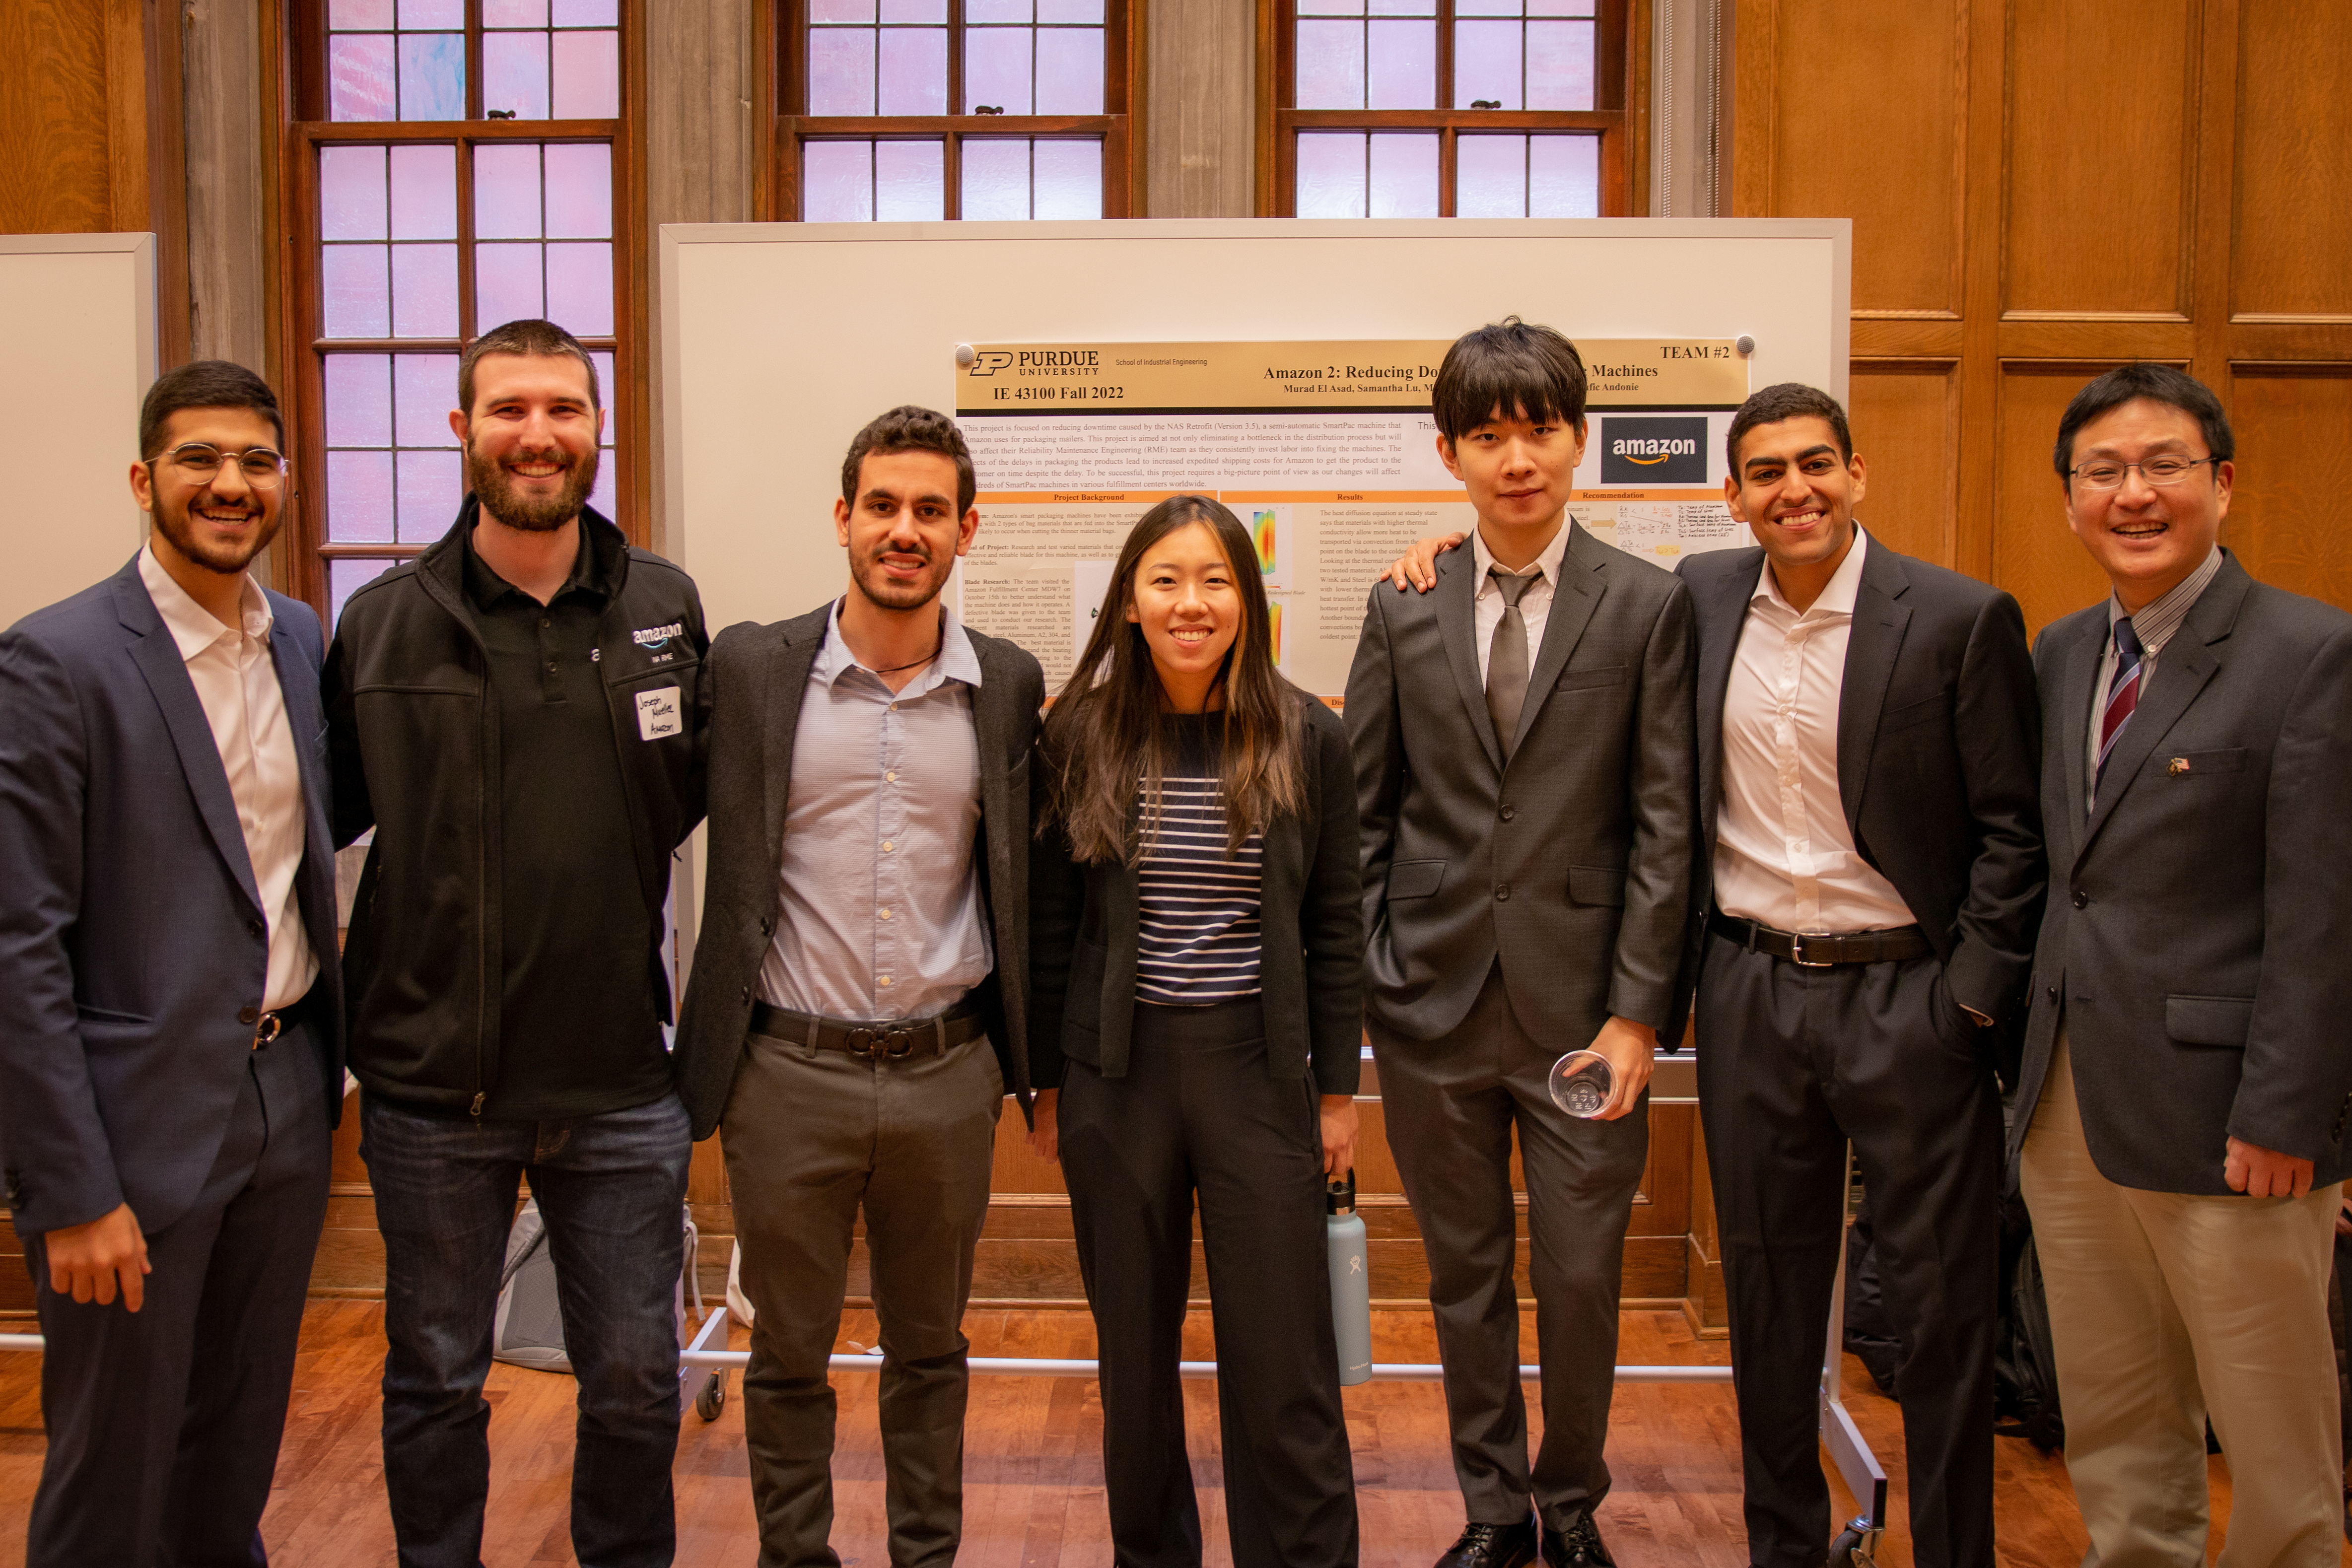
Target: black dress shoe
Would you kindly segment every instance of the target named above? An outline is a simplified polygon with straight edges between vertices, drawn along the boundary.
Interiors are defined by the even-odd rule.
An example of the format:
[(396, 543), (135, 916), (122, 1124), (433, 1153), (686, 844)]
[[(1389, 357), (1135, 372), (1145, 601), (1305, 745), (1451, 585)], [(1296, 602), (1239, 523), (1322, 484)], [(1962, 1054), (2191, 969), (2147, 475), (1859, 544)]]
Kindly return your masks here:
[(1538, 1560), (1539, 1531), (1533, 1516), (1517, 1523), (1504, 1525), (1470, 1521), (1454, 1545), (1438, 1559), (1434, 1568), (1525, 1568)]
[(1601, 1540), (1595, 1522), (1589, 1513), (1584, 1513), (1564, 1531), (1545, 1528), (1541, 1532), (1541, 1557), (1546, 1568), (1615, 1568), (1614, 1562)]

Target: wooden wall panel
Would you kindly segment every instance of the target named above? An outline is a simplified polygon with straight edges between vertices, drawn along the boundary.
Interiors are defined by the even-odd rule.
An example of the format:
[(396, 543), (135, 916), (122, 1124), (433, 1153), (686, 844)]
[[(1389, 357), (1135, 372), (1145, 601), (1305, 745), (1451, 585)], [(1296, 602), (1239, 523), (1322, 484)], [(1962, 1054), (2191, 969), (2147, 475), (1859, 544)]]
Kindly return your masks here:
[(2345, 200), (2345, 171), (2352, 162), (2352, 98), (2344, 89), (2352, 78), (2352, 0), (2295, 0), (2295, 4), (2252, 4), (2242, 7), (2238, 80), (2241, 105), (2235, 173), (2233, 311), (2242, 315), (2324, 316), (2352, 321), (2352, 204)]
[(2019, 599), (2031, 636), (2053, 619), (2096, 601), (2109, 591), (2106, 580), (2067, 526), (2061, 487), (2051, 459), (2057, 425), (2064, 407), (2080, 386), (2106, 365), (2030, 364), (2007, 366), (2000, 385), (1999, 460), (1995, 472), (1979, 479), (1995, 486), (1993, 580)]
[(101, 7), (44, 0), (0, 0), (0, 37), (7, 38), (6, 63), (0, 66), (0, 143), (10, 151), (0, 162), (0, 233), (83, 233), (110, 231), (113, 225), (107, 68), (107, 18)]
[(2186, 311), (2190, 133), (2194, 126), (2193, 51), (2201, 11), (2195, 0), (2066, 0), (2062, 4), (2011, 4), (2010, 14), (2007, 217), (2002, 236), (2007, 312), (2172, 315)]
[(1958, 507), (1959, 410), (1956, 361), (1856, 361), (1852, 364), (1849, 414), (1857, 453), (1866, 464), (1867, 492), (1858, 513), (1873, 535), (1900, 551), (1948, 567), (1954, 565)]
[(2352, 608), (2352, 534), (2344, 528), (2344, 498), (2352, 490), (2352, 363), (2336, 365), (2239, 367), (2234, 377), (2232, 423), (2238, 441), (2231, 508), (2222, 538), (2258, 579), (2279, 587)]

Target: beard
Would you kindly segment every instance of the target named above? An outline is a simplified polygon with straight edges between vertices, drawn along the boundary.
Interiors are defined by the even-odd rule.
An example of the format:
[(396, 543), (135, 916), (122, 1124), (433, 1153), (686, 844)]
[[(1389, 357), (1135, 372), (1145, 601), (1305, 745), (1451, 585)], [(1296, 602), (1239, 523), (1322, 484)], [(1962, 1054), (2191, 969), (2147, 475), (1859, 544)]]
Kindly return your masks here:
[(246, 510), (265, 519), (245, 545), (235, 545), (208, 540), (199, 534), (191, 517), (209, 492), (200, 491), (177, 506), (158, 505), (151, 514), (152, 526), (181, 556), (209, 570), (229, 576), (243, 571), (273, 539), (284, 519), (282, 511), (271, 517), (258, 506), (247, 502)]
[(467, 483), (484, 509), (500, 523), (518, 531), (552, 532), (576, 517), (594, 484), (598, 471), (600, 453), (593, 447), (583, 457), (560, 448), (516, 455), (562, 464), (565, 480), (556, 495), (541, 500), (521, 495), (499, 461), (482, 456), (469, 442), (465, 451)]
[[(898, 612), (914, 611), (929, 603), (939, 596), (952, 568), (952, 555), (945, 567), (939, 564), (927, 549), (918, 550), (890, 549), (885, 547), (876, 549), (867, 557), (854, 562), (853, 581), (863, 596), (878, 608)], [(886, 553), (905, 555), (920, 553), (929, 570), (922, 579), (913, 583), (895, 583), (885, 574), (878, 557)]]

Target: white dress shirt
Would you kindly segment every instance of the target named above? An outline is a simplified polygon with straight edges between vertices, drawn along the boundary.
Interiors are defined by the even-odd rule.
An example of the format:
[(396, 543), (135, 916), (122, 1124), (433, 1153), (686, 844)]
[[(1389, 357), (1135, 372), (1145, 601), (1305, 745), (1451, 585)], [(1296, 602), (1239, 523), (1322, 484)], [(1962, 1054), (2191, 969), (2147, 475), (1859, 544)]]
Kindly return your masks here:
[[(1539, 651), (1573, 520), (1564, 518), (1562, 525), (1532, 562), (1538, 576), (1522, 591), (1517, 605), (1523, 619), (1527, 643), (1527, 666), (1531, 672)], [(1474, 527), (1471, 536), (1477, 585), (1474, 607), (1475, 641), (1482, 689), (1487, 678), (1494, 633), (1507, 609), (1500, 591), (1488, 572), (1496, 563), (1481, 532)]]
[(1801, 614), (1782, 596), (1768, 560), (1751, 596), (1727, 689), (1722, 727), (1723, 784), (1713, 865), (1717, 904), (1727, 914), (1787, 931), (1841, 933), (1901, 927), (1916, 920), (1893, 886), (1860, 857), (1850, 831), (1839, 786), (1837, 751), (1840, 699), (1851, 626), (1868, 539), (1857, 527), (1854, 543), (1819, 597)]
[(240, 627), (226, 626), (182, 589), (157, 559), (150, 547), (138, 558), (142, 580), (181, 653), (209, 725), (238, 816), (268, 934), (268, 955), (263, 1008), (270, 1011), (291, 1006), (309, 991), (320, 967), (304, 928), (296, 883), (306, 844), (306, 814), (298, 756), (269, 644), (274, 616), (266, 597), (248, 574), (240, 583)]

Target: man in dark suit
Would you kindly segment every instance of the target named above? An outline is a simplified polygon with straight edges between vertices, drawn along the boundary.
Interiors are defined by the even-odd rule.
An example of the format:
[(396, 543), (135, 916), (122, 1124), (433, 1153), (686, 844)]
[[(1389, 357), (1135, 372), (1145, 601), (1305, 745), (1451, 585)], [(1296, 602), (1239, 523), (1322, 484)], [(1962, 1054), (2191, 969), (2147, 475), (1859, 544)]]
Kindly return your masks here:
[(2352, 1158), (2346, 1141), (2352, 1113), (2352, 967), (2343, 953), (2341, 911), (2352, 855), (2352, 615), (2259, 582), (2217, 541), (2234, 481), (2232, 432), (2212, 392), (2172, 367), (2133, 363), (2093, 380), (2063, 414), (2054, 453), (2070, 526), (2113, 584), (2107, 599), (2048, 626), (2034, 649), (2044, 711), (2042, 806), (2053, 873), (2032, 974), (2032, 1011), (2012, 1134), (2048, 1293), (2073, 1486), (2101, 1568), (2202, 1563), (2206, 1552), (2204, 1428), (2209, 1418), (2231, 1469), (2234, 1499), (2221, 1562), (2228, 1568), (2312, 1568), (2338, 1562), (2340, 1442), (2326, 1309), (2332, 1223)]
[[(1448, 352), (1433, 390), (1439, 451), (1479, 516), (1473, 548), (1444, 556), (1426, 596), (1374, 588), (1346, 694), (1364, 834), (1368, 1028), (1376, 1055), (1387, 1130), (1428, 1260), (1457, 1476), (1469, 1521), (1441, 1568), (1610, 1563), (1592, 1515), (1610, 1486), (1603, 1449), (1613, 1377), (1623, 1236), (1647, 1151), (1646, 1086), (1658, 1032), (1670, 1027), (1688, 889), (1693, 772), (1690, 599), (1681, 582), (1576, 528), (1565, 511), (1586, 434), (1584, 366), (1567, 339), (1514, 319), (1468, 334)], [(1519, 1365), (1511, 1156), (1515, 1128), (1524, 1164), (1546, 1432), (1530, 1466)], [(1596, 1119), (1570, 1118), (1548, 1094), (1553, 1060), (1589, 1048), (1610, 1061), (1615, 1088)]]
[(1729, 424), (1726, 500), (1763, 548), (1697, 554), (1681, 564), (1696, 618), (1700, 830), (1685, 978), (1696, 978), (1698, 1082), (1724, 1265), (1742, 1442), (1749, 1562), (1760, 1568), (1817, 1568), (1831, 1533), (1831, 1499), (1818, 1458), (1818, 1391), (1833, 1276), (1840, 1264), (1849, 1139), (1874, 1203), (1880, 1280), (1904, 1356), (1896, 1376), (1905, 1425), (1913, 1552), (1922, 1568), (1993, 1568), (1992, 1359), (2001, 1152), (1995, 1045), (2020, 1014), (2045, 875), (2037, 810), (2036, 696), (2021, 612), (2010, 594), (1895, 551), (1854, 522), (1866, 476), (1837, 400), (1811, 387), (1784, 382), (1753, 394)]
[(698, 1065), (681, 1087), (701, 1136), (719, 1116), (754, 1333), (743, 1397), (762, 1568), (833, 1568), (830, 1469), (835, 1402), (826, 1376), (861, 1209), (882, 1344), (880, 1409), (892, 1563), (904, 1568), (952, 1563), (961, 1537), (962, 1429), (969, 1376), (961, 1322), (988, 1198), (995, 1126), (1008, 1090), (1029, 1104), (1025, 1041), (1030, 755), (1045, 691), (1038, 662), (1016, 646), (965, 629), (937, 598), (977, 528), (972, 466), (961, 435), (944, 414), (902, 406), (870, 423), (850, 446), (835, 520), (851, 568), (846, 595), (792, 622), (732, 626), (714, 642), (702, 681), (711, 722), (708, 883), (679, 1046)]
[(320, 695), (320, 630), (310, 608), (259, 587), (245, 570), (280, 525), (286, 473), (282, 419), (270, 389), (241, 366), (202, 361), (160, 377), (145, 399), (131, 489), (153, 525), (150, 543), (115, 577), (26, 618), (0, 638), (0, 1158), (46, 1340), (41, 1394), (48, 1446), (29, 1521), (26, 1562), (35, 1566), (264, 1562), (259, 1531), (282, 1432), (308, 1278), (326, 1206), (331, 1134), (342, 1099), (342, 1033)]

